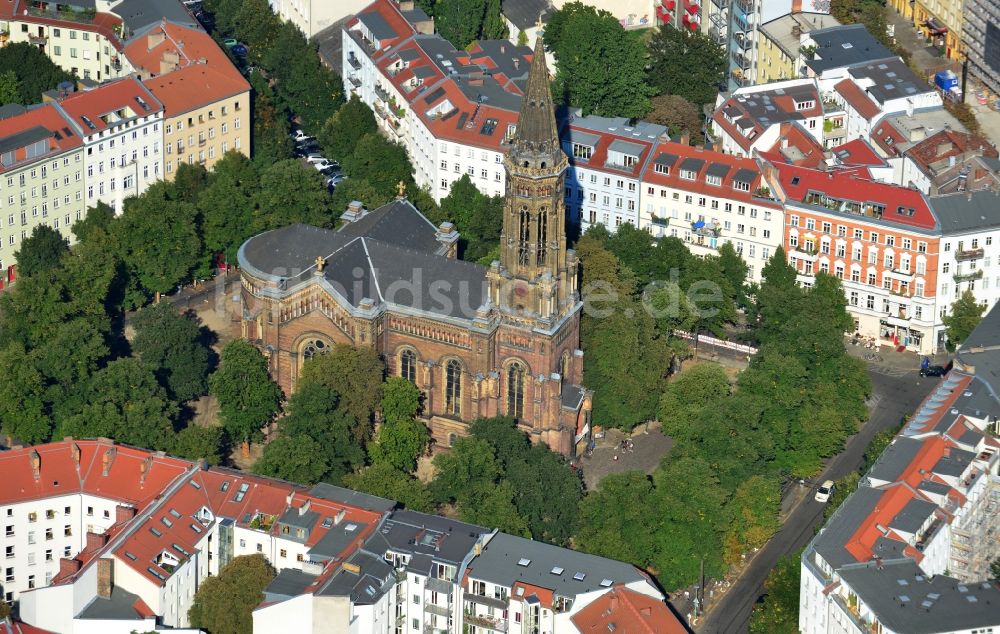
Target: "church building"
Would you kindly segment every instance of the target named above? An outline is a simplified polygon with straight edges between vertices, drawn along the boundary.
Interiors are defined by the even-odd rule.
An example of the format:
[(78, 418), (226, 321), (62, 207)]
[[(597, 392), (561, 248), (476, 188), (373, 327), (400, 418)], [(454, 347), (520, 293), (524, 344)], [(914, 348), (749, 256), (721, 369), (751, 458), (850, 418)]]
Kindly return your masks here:
[(589, 437), (590, 396), (582, 386), (581, 310), (575, 253), (567, 248), (563, 193), (567, 158), (560, 146), (541, 39), (536, 44), (517, 128), (505, 161), (508, 182), (499, 259), (487, 267), (456, 259), (458, 234), (449, 222), (435, 228), (406, 198), (402, 185), (398, 199), (370, 212), (357, 201), (342, 215), (343, 224), (337, 231), (298, 224), (260, 234), (246, 241), (239, 250), (242, 288), (242, 334), (268, 357), (272, 376), (287, 393), (294, 391), (304, 362), (340, 343), (374, 348), (385, 359), (389, 373), (411, 380), (424, 394), (423, 414), (438, 447), (450, 446), (475, 418), (508, 415), (535, 441), (573, 457)]

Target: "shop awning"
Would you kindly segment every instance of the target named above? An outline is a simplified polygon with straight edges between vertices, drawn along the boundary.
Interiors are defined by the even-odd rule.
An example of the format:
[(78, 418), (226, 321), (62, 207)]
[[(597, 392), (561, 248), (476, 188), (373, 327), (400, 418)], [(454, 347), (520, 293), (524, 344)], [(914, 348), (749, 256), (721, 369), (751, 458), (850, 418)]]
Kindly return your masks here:
[(948, 32), (948, 28), (942, 24), (934, 17), (930, 17), (925, 23), (931, 33), (938, 34), (944, 34)]

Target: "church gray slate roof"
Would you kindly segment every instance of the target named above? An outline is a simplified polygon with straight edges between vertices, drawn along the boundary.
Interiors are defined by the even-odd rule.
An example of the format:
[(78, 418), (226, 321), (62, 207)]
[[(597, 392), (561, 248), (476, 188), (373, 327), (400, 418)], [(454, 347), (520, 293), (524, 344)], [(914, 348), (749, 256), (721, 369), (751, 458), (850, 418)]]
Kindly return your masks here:
[(326, 281), (355, 308), (365, 299), (456, 318), (472, 319), (487, 297), (486, 269), (480, 265), (450, 258), (442, 254), (442, 245), (436, 238), (437, 229), (406, 200), (395, 200), (336, 230), (297, 224), (263, 233), (248, 240), (240, 249), (240, 265), (268, 278), (282, 280), (287, 289), (309, 280), (314, 275), (316, 258), (322, 256), (325, 260), (323, 275)]

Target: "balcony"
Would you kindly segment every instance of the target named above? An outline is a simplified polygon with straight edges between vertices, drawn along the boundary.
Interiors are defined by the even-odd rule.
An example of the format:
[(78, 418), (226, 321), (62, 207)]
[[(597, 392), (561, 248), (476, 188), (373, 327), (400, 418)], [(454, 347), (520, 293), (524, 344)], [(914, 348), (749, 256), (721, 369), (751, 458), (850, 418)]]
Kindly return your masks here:
[(498, 598), (471, 593), (465, 593), (463, 598), (467, 601), (466, 610), (467, 612), (471, 612), (472, 608), (468, 603), (474, 603), (503, 610), (508, 608), (508, 599), (504, 598)]
[(500, 632), (507, 632), (508, 628), (508, 624), (506, 620), (498, 617), (489, 617), (485, 615), (478, 615), (467, 612), (464, 617), (464, 622), (468, 624), (486, 628)]
[(349, 54), (348, 58), (348, 62), (351, 67), (356, 71), (360, 70), (362, 65), (359, 59), (353, 54)]
[(727, 27), (727, 16), (723, 13), (716, 12), (711, 14), (709, 18), (712, 24), (715, 25), (722, 34), (725, 34)]
[(450, 617), (452, 614), (452, 610), (450, 606), (442, 606), (427, 602), (424, 606), (424, 611), (431, 614), (444, 617)]
[(731, 55), (733, 62), (737, 64), (737, 66), (745, 71), (750, 69), (751, 64), (750, 58), (743, 54), (738, 52), (733, 52)]
[(44, 46), (48, 40), (47, 36), (39, 34), (40, 35), (29, 35), (28, 38), (29, 44), (34, 45), (40, 46)]
[(362, 82), (360, 78), (353, 74), (349, 76), (348, 81), (356, 88), (360, 88)]
[(451, 595), (454, 589), (453, 585), (450, 581), (429, 577), (426, 581), (425, 586), (429, 591), (443, 593), (449, 595)]
[[(41, 18), (61, 20), (86, 24), (93, 24), (96, 14), (96, 9), (84, 9), (80, 11), (74, 11), (67, 5), (56, 5), (52, 3), (46, 6), (53, 6), (52, 10), (43, 9), (36, 6), (29, 5), (24, 9), (27, 15)], [(63, 11), (55, 7), (64, 7)]]
[(955, 253), (955, 259), (959, 261), (964, 261), (982, 258), (984, 254), (984, 248), (975, 248), (971, 249), (960, 250)]
[(655, 226), (664, 227), (668, 227), (670, 218), (664, 217), (662, 218), (653, 214), (651, 217), (651, 224)]
[(800, 247), (793, 247), (793, 253), (789, 254), (796, 259), (806, 261), (815, 262), (818, 256), (818, 254), (815, 248)]
[(983, 270), (981, 269), (979, 270), (963, 274), (956, 273), (953, 277), (954, 281), (957, 283), (982, 279), (983, 275)]
[(730, 0), (712, 0), (713, 4), (721, 11), (719, 12), (724, 12), (728, 10), (730, 4)]
[(376, 97), (386, 103), (389, 103), (390, 97), (388, 92), (384, 88), (377, 84), (374, 89)]
[(741, 69), (736, 68), (731, 71), (730, 76), (731, 81), (738, 87), (743, 87), (751, 85), (753, 83), (752, 79), (746, 76)]
[(735, 39), (737, 45), (741, 50), (746, 51), (750, 50), (753, 46), (753, 42), (751, 40), (746, 34), (742, 33), (737, 33)]
[(754, 11), (754, 4), (753, 0), (735, 0), (735, 5), (742, 13), (747, 14), (752, 14)]
[(724, 25), (721, 29), (714, 26), (709, 27), (709, 35), (712, 40), (717, 44), (721, 46), (725, 45), (727, 40), (727, 36), (726, 31)]

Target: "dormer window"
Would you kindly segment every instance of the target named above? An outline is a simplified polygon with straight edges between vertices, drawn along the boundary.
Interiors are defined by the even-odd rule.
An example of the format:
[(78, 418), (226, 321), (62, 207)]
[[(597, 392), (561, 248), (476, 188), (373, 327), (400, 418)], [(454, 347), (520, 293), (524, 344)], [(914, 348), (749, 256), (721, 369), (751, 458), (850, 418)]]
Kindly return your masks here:
[(711, 175), (706, 175), (706, 183), (710, 185), (721, 186), (722, 182), (721, 178), (717, 176)]
[(574, 158), (585, 160), (589, 160), (593, 153), (593, 147), (578, 143), (572, 143), (572, 154)]
[(695, 180), (696, 176), (696, 172), (691, 170), (681, 169), (679, 173), (680, 178), (687, 180)]
[(745, 181), (735, 180), (733, 183), (733, 188), (737, 190), (742, 191), (748, 192), (750, 188), (750, 183)]
[(659, 174), (669, 175), (670, 171), (670, 166), (668, 165), (658, 163), (654, 165), (654, 171)]
[(815, 107), (815, 100), (810, 100), (806, 101), (795, 101), (795, 110), (799, 111), (811, 109)]

